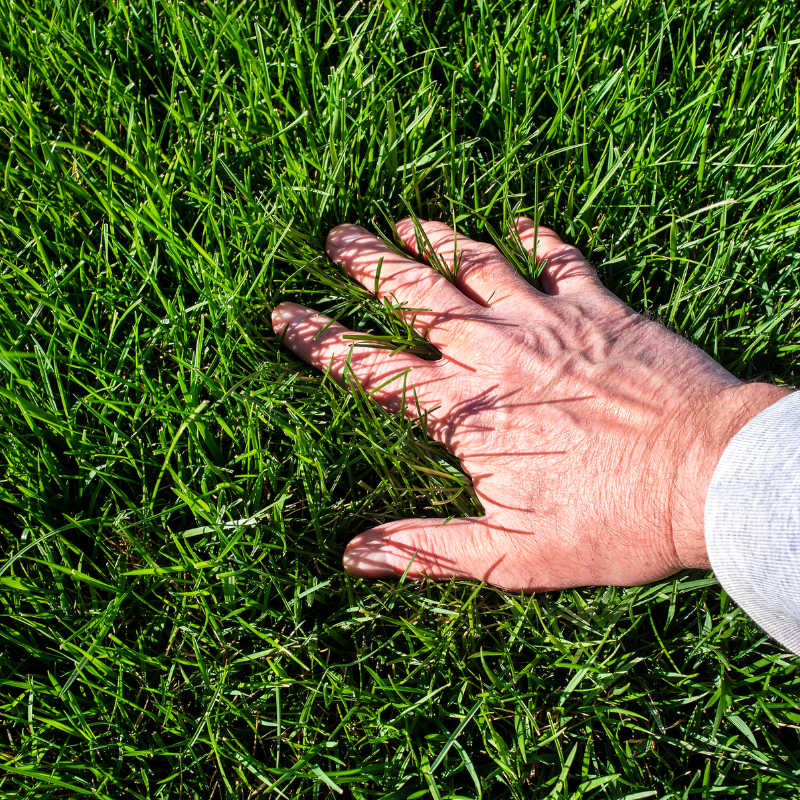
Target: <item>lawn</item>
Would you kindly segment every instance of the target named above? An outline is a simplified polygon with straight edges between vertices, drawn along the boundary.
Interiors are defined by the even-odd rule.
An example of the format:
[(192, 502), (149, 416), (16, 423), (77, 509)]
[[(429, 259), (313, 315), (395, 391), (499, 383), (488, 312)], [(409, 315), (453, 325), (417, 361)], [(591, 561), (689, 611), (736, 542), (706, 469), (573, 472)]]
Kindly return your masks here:
[(515, 212), (535, 216), (584, 249), (609, 287), (635, 308), (676, 329), (741, 377), (796, 383), (800, 377), (800, 8), (792, 2), (610, 0), (472, 0), (179, 2), (175, 0), (0, 0), (0, 683), (0, 798), (565, 798), (800, 798), (799, 660), (768, 639), (703, 571), (632, 589), (594, 588), (523, 597), (469, 582), (365, 582), (342, 573), (340, 556), (349, 538), (380, 520), (479, 513), (457, 461), (417, 429), (296, 360), (272, 335), (268, 313), (283, 298), (311, 304), (363, 332), (403, 339), (389, 313), (324, 255), (326, 231), (344, 220), (390, 235), (391, 223), (410, 213), (451, 222), (485, 242), (502, 235)]

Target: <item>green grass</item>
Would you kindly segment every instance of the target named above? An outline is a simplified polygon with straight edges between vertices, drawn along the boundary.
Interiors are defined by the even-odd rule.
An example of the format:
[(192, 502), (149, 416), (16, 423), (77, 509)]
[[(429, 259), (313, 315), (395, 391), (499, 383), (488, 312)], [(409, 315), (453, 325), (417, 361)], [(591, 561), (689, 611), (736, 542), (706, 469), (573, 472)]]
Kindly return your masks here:
[(315, 3), (0, 0), (0, 525), (3, 559), (0, 565), (0, 798), (354, 797), (359, 798), (800, 798), (800, 677), (797, 659), (766, 638), (706, 573), (694, 572), (648, 587), (512, 596), (481, 585), (357, 581), (341, 572), (340, 557), (348, 538), (380, 519), (476, 513), (468, 482), (453, 459), (415, 430), (299, 362), (276, 341), (267, 322), (272, 305), (288, 297), (329, 312), (363, 332), (397, 335), (386, 311), (326, 259), (323, 242), (330, 226), (349, 220), (388, 234), (390, 222), (410, 213), (457, 222), (464, 232), (488, 241), (518, 212), (535, 215), (584, 248), (613, 292), (687, 336), (740, 376), (797, 382), (800, 345), (800, 11), (794, 2), (539, 1)]

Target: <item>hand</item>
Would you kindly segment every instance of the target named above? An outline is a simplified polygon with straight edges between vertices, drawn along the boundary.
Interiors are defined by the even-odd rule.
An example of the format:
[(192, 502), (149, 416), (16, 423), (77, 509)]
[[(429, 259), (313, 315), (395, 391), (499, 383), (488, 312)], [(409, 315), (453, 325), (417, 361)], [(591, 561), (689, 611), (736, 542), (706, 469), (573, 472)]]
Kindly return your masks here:
[[(387, 523), (354, 537), (344, 552), (345, 569), (366, 578), (402, 574), (413, 559), (409, 577), (472, 578), (513, 590), (544, 590), (596, 584), (633, 585), (663, 578), (685, 567), (709, 567), (702, 529), (705, 497), (715, 465), (729, 440), (746, 421), (787, 392), (773, 385), (743, 384), (695, 346), (630, 309), (601, 285), (593, 269), (575, 248), (562, 242), (554, 232), (539, 226), (537, 243), (532, 220), (519, 218), (516, 225), (522, 244), (543, 263), (540, 292), (527, 283), (493, 246), (468, 239), (440, 222), (420, 223), (434, 251), (451, 268), (458, 263), (455, 285), (433, 268), (397, 254), (362, 227), (344, 224), (331, 231), (326, 245), (330, 257), (367, 288), (373, 291), (379, 262), (378, 296), (403, 305), (408, 322), (443, 352), (440, 361), (426, 361), (409, 354), (355, 346), (342, 336), (351, 332), (314, 311), (292, 303), (280, 303), (273, 312), (273, 327), (289, 348), (306, 361), (341, 380), (348, 357), (357, 380), (385, 408), (416, 416), (418, 404), (426, 413), (428, 433), (459, 458), (485, 510), (485, 516), (468, 519), (411, 519)], [(403, 243), (415, 257), (421, 251), (411, 219), (396, 226)]]

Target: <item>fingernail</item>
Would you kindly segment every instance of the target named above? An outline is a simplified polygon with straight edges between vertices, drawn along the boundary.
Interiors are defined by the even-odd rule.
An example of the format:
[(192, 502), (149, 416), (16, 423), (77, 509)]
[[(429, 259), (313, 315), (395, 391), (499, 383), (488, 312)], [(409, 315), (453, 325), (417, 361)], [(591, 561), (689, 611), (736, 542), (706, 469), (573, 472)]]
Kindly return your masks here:
[(289, 323), (297, 315), (297, 305), (289, 302), (284, 302), (276, 306), (271, 315), (271, 320), (273, 329), (277, 335), (281, 335)]
[(388, 555), (381, 545), (381, 540), (377, 539), (355, 546), (348, 546), (343, 557), (343, 565), (346, 571), (358, 577), (375, 578), (392, 576), (393, 572), (388, 562)]
[(327, 239), (326, 246), (326, 250), (329, 256), (333, 259), (341, 251), (365, 235), (369, 235), (369, 232), (361, 226), (344, 223), (330, 230)]

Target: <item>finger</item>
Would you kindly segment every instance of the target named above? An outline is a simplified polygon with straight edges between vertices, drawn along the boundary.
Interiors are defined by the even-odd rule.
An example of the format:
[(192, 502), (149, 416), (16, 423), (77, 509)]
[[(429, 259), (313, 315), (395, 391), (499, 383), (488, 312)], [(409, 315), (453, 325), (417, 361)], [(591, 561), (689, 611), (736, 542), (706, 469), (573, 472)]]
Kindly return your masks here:
[(530, 579), (520, 571), (520, 537), (490, 524), (486, 518), (446, 519), (408, 519), (385, 524), (356, 536), (347, 546), (343, 559), (344, 568), (354, 575), (370, 578), (401, 576), (408, 568), (408, 576), (413, 579), (424, 577), (440, 580), (453, 578), (477, 580), (514, 590), (529, 588)]
[(277, 305), (272, 314), (272, 324), (276, 333), (283, 336), (283, 343), (302, 359), (321, 370), (328, 371), (338, 381), (342, 380), (348, 363), (359, 384), (385, 408), (395, 412), (409, 406), (415, 408), (418, 399), (421, 404), (434, 403), (444, 377), (438, 362), (427, 361), (403, 352), (395, 352), (357, 345), (357, 341), (343, 338), (354, 333), (326, 316), (306, 307), (289, 302)]
[(514, 221), (522, 244), (530, 254), (535, 251), (536, 260), (545, 262), (540, 278), (542, 286), (548, 294), (553, 295), (585, 292), (600, 288), (601, 284), (594, 270), (577, 248), (563, 242), (553, 230), (539, 225), (537, 231), (534, 221), (526, 217), (519, 217)]
[(379, 298), (387, 297), (395, 304), (403, 304), (403, 315), (416, 331), (427, 336), (434, 345), (443, 349), (464, 333), (464, 322), (481, 313), (481, 308), (471, 301), (443, 276), (431, 268), (395, 253), (391, 248), (360, 226), (344, 224), (336, 227), (328, 234), (327, 251), (333, 261), (340, 262), (348, 273), (371, 291), (375, 291), (377, 275), (377, 294)]
[(653, 556), (651, 548), (632, 546), (633, 560), (619, 559), (617, 546), (600, 542), (590, 536), (592, 547), (587, 547), (586, 529), (576, 530), (569, 534), (547, 530), (546, 523), (539, 534), (513, 530), (492, 522), (492, 517), (445, 519), (410, 519), (387, 523), (358, 535), (348, 544), (343, 557), (344, 568), (355, 576), (369, 578), (398, 577), (408, 570), (407, 575), (413, 579), (424, 577), (440, 580), (455, 578), (476, 580), (512, 591), (546, 591), (593, 585), (639, 585), (655, 578), (647, 559)]
[(444, 261), (448, 268), (455, 273), (456, 284), (463, 293), (478, 303), (492, 307), (498, 307), (509, 301), (518, 301), (521, 294), (531, 297), (540, 295), (514, 268), (493, 245), (475, 241), (458, 233), (444, 223), (417, 220), (422, 234), (416, 228), (412, 219), (408, 218), (398, 222), (396, 230), (404, 244), (416, 257), (421, 253), (429, 259), (432, 254)]

